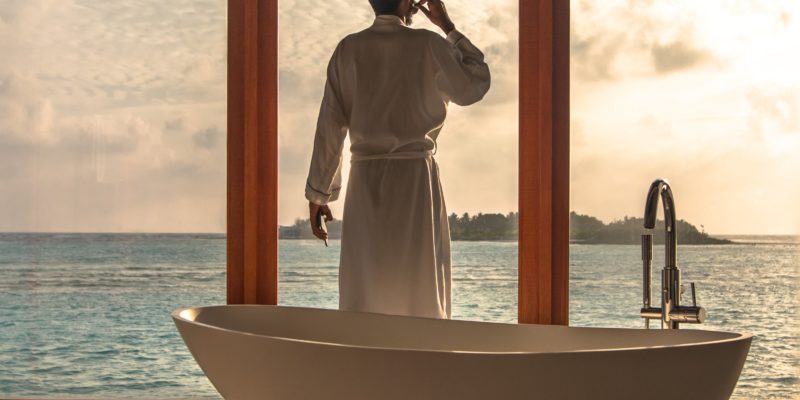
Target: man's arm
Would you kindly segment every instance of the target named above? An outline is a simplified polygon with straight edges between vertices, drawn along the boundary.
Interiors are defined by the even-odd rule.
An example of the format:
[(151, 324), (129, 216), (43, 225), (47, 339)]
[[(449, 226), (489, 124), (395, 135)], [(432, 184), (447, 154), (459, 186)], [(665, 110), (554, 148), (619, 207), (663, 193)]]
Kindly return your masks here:
[(482, 99), (491, 86), (491, 76), (488, 66), (485, 62), (483, 53), (467, 38), (457, 29), (447, 13), (444, 3), (440, 0), (421, 0), (421, 4), (427, 3), (428, 8), (420, 6), (420, 10), (436, 25), (440, 27), (446, 35), (446, 40), (437, 37), (432, 40), (431, 49), (432, 57), (437, 65), (437, 73), (436, 80), (438, 88), (444, 95), (446, 99), (462, 106), (472, 104)]
[(342, 42), (340, 42), (333, 54), (328, 65), (326, 82), (317, 122), (313, 151), (305, 191), (305, 196), (310, 202), (320, 205), (324, 205), (338, 198), (341, 187), (342, 150), (348, 129), (348, 119), (345, 114), (341, 98), (337, 64)]

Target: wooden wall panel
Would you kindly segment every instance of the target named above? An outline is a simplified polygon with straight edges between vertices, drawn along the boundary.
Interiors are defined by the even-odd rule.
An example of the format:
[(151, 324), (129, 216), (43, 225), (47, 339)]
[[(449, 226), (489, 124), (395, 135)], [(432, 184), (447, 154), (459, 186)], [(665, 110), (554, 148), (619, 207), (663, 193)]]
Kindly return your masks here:
[(277, 78), (277, 0), (228, 0), (228, 165), (227, 278), (227, 300), (229, 304), (277, 304), (278, 195)]
[(520, 53), (519, 80), (519, 292), (518, 319), (520, 323), (557, 324), (568, 325), (569, 262), (568, 258), (569, 188), (569, 0), (519, 0), (519, 49)]

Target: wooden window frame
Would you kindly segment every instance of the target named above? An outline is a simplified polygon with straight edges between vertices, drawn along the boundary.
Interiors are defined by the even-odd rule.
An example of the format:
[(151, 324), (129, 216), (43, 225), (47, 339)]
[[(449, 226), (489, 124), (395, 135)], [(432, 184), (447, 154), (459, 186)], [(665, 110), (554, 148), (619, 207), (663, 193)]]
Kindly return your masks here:
[[(569, 262), (568, 258), (569, 190), (569, 0), (519, 0), (519, 251), (518, 322), (568, 325)], [(227, 303), (232, 304), (277, 304), (278, 292), (278, 0), (228, 0), (228, 88), (227, 189)]]

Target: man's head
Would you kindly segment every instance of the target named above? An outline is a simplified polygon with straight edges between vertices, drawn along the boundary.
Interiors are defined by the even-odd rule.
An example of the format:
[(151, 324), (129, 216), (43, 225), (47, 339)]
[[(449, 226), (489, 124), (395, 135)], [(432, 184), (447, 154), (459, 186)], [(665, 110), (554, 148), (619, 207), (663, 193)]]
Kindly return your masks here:
[(387, 14), (396, 14), (398, 10), (400, 4), (403, 0), (369, 0), (370, 3), (376, 15)]
[(411, 25), (412, 17), (416, 12), (416, 8), (412, 7), (413, 1), (411, 0), (369, 0), (370, 3), (376, 15), (390, 14), (399, 16), (403, 19), (406, 25)]

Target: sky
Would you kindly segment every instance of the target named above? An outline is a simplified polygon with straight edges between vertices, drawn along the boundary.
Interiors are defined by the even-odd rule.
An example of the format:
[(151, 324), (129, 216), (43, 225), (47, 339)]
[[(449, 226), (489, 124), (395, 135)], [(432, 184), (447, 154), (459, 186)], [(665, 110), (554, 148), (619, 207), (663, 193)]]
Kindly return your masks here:
[[(0, 178), (0, 231), (223, 232), (225, 227), (226, 0), (113, 0), (4, 0), (0, 2)], [(658, 176), (671, 180), (679, 217), (718, 234), (800, 234), (800, 83), (800, 56), (795, 52), (800, 36), (800, 2), (789, 0), (724, 0), (698, 2), (689, 0), (571, 0), (571, 209), (609, 221), (626, 216), (640, 216), (649, 183)], [(451, 0), (447, 4), (456, 26), (485, 53), (493, 77), (492, 88), (483, 101), (468, 108), (451, 105), (437, 153), (448, 212), (517, 212), (517, 34), (517, 0), (476, 1)], [(303, 192), (324, 81), (324, 69), (336, 43), (345, 35), (367, 27), (374, 19), (366, 0), (279, 0), (279, 219), (285, 225), (308, 212)], [(438, 30), (419, 14), (412, 27)], [(335, 216), (341, 216), (343, 198), (331, 204)], [(349, 165), (346, 151), (344, 177)]]

